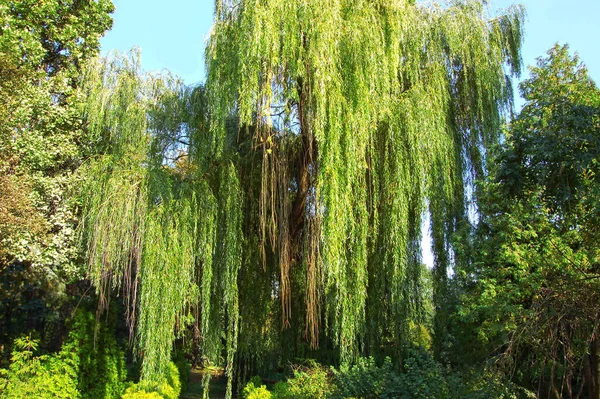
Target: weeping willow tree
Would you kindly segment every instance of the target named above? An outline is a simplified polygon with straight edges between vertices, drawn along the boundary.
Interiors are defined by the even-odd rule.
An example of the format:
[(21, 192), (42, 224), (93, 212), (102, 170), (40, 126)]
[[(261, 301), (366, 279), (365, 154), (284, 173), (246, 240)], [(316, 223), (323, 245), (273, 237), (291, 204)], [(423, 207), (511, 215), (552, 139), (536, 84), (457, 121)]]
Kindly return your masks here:
[[(217, 359), (225, 346), (230, 374), (236, 345), (239, 299), (236, 284), (240, 261), (241, 217), (239, 185), (233, 164), (219, 152), (212, 156), (211, 141), (204, 137), (200, 140), (187, 125), (191, 122), (202, 128), (202, 89), (188, 90), (174, 77), (145, 74), (140, 70), (138, 52), (127, 57), (115, 56), (92, 65), (85, 78), (86, 102), (84, 113), (88, 126), (89, 140), (99, 152), (81, 169), (85, 179), (82, 194), (84, 200), (81, 236), (86, 249), (90, 278), (98, 293), (101, 312), (116, 292), (121, 292), (126, 306), (126, 317), (137, 353), (142, 359), (142, 380), (149, 385), (164, 382), (173, 342), (186, 326), (197, 318), (206, 340), (203, 350), (210, 358)], [(210, 159), (222, 162), (217, 171), (206, 176)], [(225, 345), (221, 344), (220, 334), (223, 329), (228, 331)]]
[[(510, 75), (519, 73), (523, 10), (517, 6), (491, 19), (482, 1), (455, 1), (445, 5), (421, 5), (408, 0), (330, 1), (227, 1), (216, 1), (216, 18), (207, 49), (209, 102), (213, 123), (210, 129), (214, 137), (226, 137), (227, 122), (238, 117), (240, 130), (251, 136), (260, 182), (256, 200), (257, 237), (249, 244), (258, 246), (262, 263), (274, 263), (280, 271), (271, 288), (281, 303), (279, 328), (301, 330), (313, 347), (326, 335), (344, 362), (362, 354), (375, 354), (385, 339), (401, 350), (411, 338), (410, 324), (422, 322), (421, 229), (423, 214), (430, 213), (434, 260), (435, 341), (440, 349), (445, 335), (444, 299), (449, 268), (454, 258), (449, 238), (467, 217), (467, 184), (485, 171), (485, 149), (497, 141), (503, 117), (512, 107)], [(239, 174), (258, 173), (243, 167)]]
[(188, 321), (196, 323), (204, 356), (226, 366), (229, 398), (232, 393), (232, 377), (269, 367), (272, 363), (321, 350), (331, 363), (351, 361), (360, 355), (378, 355), (391, 349), (398, 358), (414, 337), (414, 327), (426, 319), (421, 247), (423, 215), (430, 214), (434, 267), (435, 341), (440, 352), (446, 336), (445, 306), (448, 269), (457, 262), (449, 238), (467, 218), (468, 183), (485, 172), (485, 149), (497, 142), (503, 118), (512, 108), (510, 75), (519, 73), (523, 10), (516, 7), (493, 19), (481, 1), (456, 1), (444, 6), (401, 0), (252, 0), (216, 1), (215, 21), (206, 52), (208, 75), (206, 88), (186, 89), (172, 79), (141, 74), (135, 62), (120, 59), (97, 66), (87, 77), (89, 100), (86, 114), (92, 137), (104, 150), (87, 164), (88, 182), (82, 232), (92, 280), (104, 305), (114, 290), (121, 290), (129, 308), (127, 315), (143, 364), (142, 378), (158, 382), (167, 364), (172, 342)]

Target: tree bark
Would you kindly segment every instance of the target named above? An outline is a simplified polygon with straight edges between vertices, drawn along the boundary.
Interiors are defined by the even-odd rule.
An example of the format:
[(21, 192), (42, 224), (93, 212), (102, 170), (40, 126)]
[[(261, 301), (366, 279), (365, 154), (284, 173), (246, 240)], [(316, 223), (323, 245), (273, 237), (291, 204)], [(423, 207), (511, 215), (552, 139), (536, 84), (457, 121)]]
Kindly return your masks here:
[(590, 363), (591, 374), (590, 389), (590, 399), (600, 399), (600, 344), (597, 337), (594, 337), (591, 342)]
[(298, 87), (299, 101), (298, 106), (298, 110), (300, 126), (300, 132), (302, 140), (302, 145), (299, 153), (297, 169), (297, 190), (295, 200), (293, 204), (292, 210), (290, 231), (291, 237), (295, 240), (305, 224), (306, 206), (310, 184), (310, 165), (313, 161), (314, 143), (314, 139), (309, 125), (308, 116), (308, 93), (306, 93), (303, 80), (299, 78)]

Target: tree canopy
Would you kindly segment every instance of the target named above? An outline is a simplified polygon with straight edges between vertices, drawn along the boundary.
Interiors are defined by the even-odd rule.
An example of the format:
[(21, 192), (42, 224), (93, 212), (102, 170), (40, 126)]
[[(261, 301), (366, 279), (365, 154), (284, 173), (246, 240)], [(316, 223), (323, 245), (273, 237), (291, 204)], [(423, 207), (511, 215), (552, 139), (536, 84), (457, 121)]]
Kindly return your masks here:
[(598, 363), (598, 288), (599, 269), (597, 201), (600, 113), (600, 92), (577, 57), (571, 57), (567, 47), (557, 45), (531, 69), (530, 78), (521, 83), (521, 90), (526, 101), (521, 113), (511, 125), (504, 146), (496, 157), (498, 164), (484, 186), (481, 201), (481, 220), (473, 245), (478, 251), (472, 250), (474, 261), (468, 275), (470, 298), (464, 302), (463, 312), (475, 325), (481, 342), (503, 348), (514, 367), (533, 367), (534, 372), (524, 370), (523, 384), (540, 385), (552, 397), (577, 397), (584, 391), (591, 399), (599, 396), (597, 377)]
[[(99, 38), (111, 25), (112, 2), (105, 0), (7, 1), (0, 6), (0, 349), (0, 397), (20, 397), (30, 392), (99, 398), (176, 397), (185, 381), (185, 355), (195, 365), (222, 367), (227, 379), (226, 396), (286, 398), (337, 397), (477, 398), (486, 397), (600, 397), (599, 287), (600, 92), (577, 57), (558, 45), (535, 65), (520, 86), (526, 105), (514, 115), (512, 79), (521, 73), (524, 9), (518, 5), (492, 16), (486, 0), (453, 0), (443, 4), (405, 0), (215, 0), (215, 21), (205, 50), (207, 81), (190, 88), (169, 72), (149, 73), (142, 70), (140, 50), (98, 58)], [(422, 242), (427, 220), (434, 262), (431, 270), (423, 264)], [(266, 387), (256, 375), (280, 377), (287, 369), (288, 382)], [(126, 376), (124, 348), (131, 349), (127, 367), (140, 373)]]
[(84, 278), (85, 270), (75, 232), (78, 214), (74, 192), (74, 172), (88, 153), (81, 108), (83, 97), (78, 89), (82, 72), (87, 61), (97, 56), (100, 48), (99, 38), (112, 26), (111, 12), (115, 9), (110, 1), (79, 0), (9, 1), (0, 3), (0, 273), (1, 277), (0, 332), (1, 345), (8, 349), (11, 336), (32, 327), (64, 322), (61, 310), (69, 298), (67, 286)]
[[(458, 2), (447, 7), (418, 5), (410, 2), (320, 2), (282, 1), (229, 3), (217, 1), (216, 20), (207, 49), (208, 78), (206, 87), (182, 94), (165, 80), (139, 77), (134, 65), (111, 64), (93, 77), (88, 117), (95, 135), (108, 143), (103, 156), (91, 164), (90, 189), (86, 191), (84, 234), (93, 281), (104, 297), (110, 288), (122, 287), (138, 313), (136, 338), (144, 359), (143, 378), (155, 379), (165, 367), (175, 325), (184, 326), (187, 312), (195, 310), (205, 355), (216, 362), (224, 344), (228, 376), (264, 366), (270, 355), (292, 357), (318, 347), (329, 349), (334, 362), (353, 360), (360, 354), (401, 356), (426, 318), (420, 246), (422, 214), (431, 213), (435, 256), (436, 342), (441, 348), (445, 332), (443, 299), (451, 253), (449, 238), (465, 215), (465, 182), (483, 173), (486, 148), (497, 140), (502, 118), (511, 107), (510, 75), (519, 73), (523, 10), (517, 7), (496, 18), (489, 17), (480, 1)], [(174, 163), (171, 159), (174, 152), (182, 156)]]

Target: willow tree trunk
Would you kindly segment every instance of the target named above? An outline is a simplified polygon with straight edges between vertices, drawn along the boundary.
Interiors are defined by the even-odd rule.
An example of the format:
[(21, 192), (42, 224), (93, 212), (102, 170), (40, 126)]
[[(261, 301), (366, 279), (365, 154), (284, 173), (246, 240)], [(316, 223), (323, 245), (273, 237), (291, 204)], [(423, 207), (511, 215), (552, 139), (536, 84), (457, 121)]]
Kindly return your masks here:
[(591, 379), (589, 380), (590, 392), (590, 399), (600, 399), (600, 344), (595, 336), (591, 343), (590, 364), (590, 369)]
[(590, 354), (585, 357), (584, 364), (584, 376), (585, 384), (587, 387), (587, 391), (590, 399), (600, 399), (600, 345), (597, 338), (594, 336), (590, 345)]

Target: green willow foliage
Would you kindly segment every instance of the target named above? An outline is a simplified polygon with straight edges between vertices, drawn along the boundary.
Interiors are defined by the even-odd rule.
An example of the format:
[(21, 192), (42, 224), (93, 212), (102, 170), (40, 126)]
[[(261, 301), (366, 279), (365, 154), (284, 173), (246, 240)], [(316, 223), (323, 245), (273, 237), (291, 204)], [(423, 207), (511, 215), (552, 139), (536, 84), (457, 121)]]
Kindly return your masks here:
[[(238, 306), (237, 274), (240, 267), (241, 215), (238, 177), (232, 163), (226, 160), (216, 173), (210, 175), (191, 150), (185, 153), (173, 143), (199, 141), (187, 122), (202, 123), (194, 109), (202, 100), (201, 91), (188, 91), (174, 77), (143, 74), (139, 68), (139, 53), (126, 57), (116, 56), (104, 61), (99, 61), (89, 69), (85, 81), (87, 98), (85, 116), (88, 123), (89, 141), (103, 151), (91, 158), (82, 171), (85, 181), (82, 185), (82, 196), (85, 200), (80, 233), (87, 252), (90, 277), (99, 295), (101, 307), (107, 307), (113, 290), (121, 290), (128, 308), (126, 314), (138, 352), (143, 357), (142, 380), (160, 384), (167, 372), (173, 339), (195, 316), (199, 318), (205, 344), (202, 351), (212, 359), (218, 360), (221, 352), (221, 331), (226, 330), (227, 371), (231, 374), (237, 342)], [(192, 311), (199, 305), (203, 311)]]
[(159, 162), (151, 157), (148, 113), (156, 106), (158, 99), (179, 88), (179, 83), (172, 79), (142, 75), (139, 69), (137, 56), (128, 59), (117, 58), (91, 68), (86, 80), (88, 95), (86, 114), (91, 138), (104, 147), (104, 153), (91, 159), (85, 172), (89, 176), (84, 187), (85, 206), (82, 233), (86, 243), (91, 278), (100, 295), (102, 307), (107, 305), (111, 288), (122, 288), (129, 305), (127, 313), (130, 326), (138, 325), (136, 341), (144, 358), (142, 374), (145, 379), (156, 381), (163, 375), (170, 359), (170, 345), (174, 338), (175, 319), (183, 315), (185, 305), (194, 292), (193, 283), (195, 260), (194, 248), (196, 219), (192, 211), (193, 197), (183, 197), (182, 201), (175, 201), (172, 197), (177, 194)]
[(102, 150), (87, 163), (82, 232), (92, 279), (105, 306), (112, 290), (121, 289), (129, 305), (128, 318), (143, 361), (142, 379), (158, 383), (167, 370), (171, 342), (189, 321), (197, 321), (202, 352), (211, 362), (224, 362), (229, 379), (227, 397), (232, 395), (232, 375), (239, 376), (310, 351), (319, 345), (332, 362), (351, 361), (361, 353), (379, 356), (391, 348), (396, 358), (410, 345), (411, 332), (427, 321), (426, 296), (420, 250), (422, 214), (431, 213), (435, 268), (436, 342), (443, 343), (445, 323), (443, 303), (448, 269), (453, 255), (448, 238), (466, 217), (465, 183), (485, 170), (485, 149), (497, 140), (502, 119), (511, 107), (510, 73), (519, 74), (523, 10), (517, 7), (496, 18), (490, 18), (480, 1), (456, 1), (446, 7), (418, 5), (410, 1), (220, 1), (216, 1), (216, 19), (207, 49), (208, 78), (206, 88), (187, 89), (171, 77), (142, 75), (136, 58), (115, 58), (92, 68), (85, 80), (88, 96), (86, 114), (90, 143)]
[[(512, 98), (509, 73), (519, 74), (523, 10), (515, 6), (499, 17), (490, 19), (481, 1), (455, 1), (445, 7), (435, 4), (427, 6), (408, 1), (221, 1), (216, 1), (216, 19), (207, 49), (209, 104), (213, 123), (210, 130), (224, 148), (229, 121), (237, 116), (242, 130), (252, 130), (252, 146), (260, 153), (259, 222), (258, 241), (265, 261), (273, 258), (280, 271), (274, 290), (281, 301), (281, 327), (305, 328), (305, 334), (315, 347), (323, 331), (331, 337), (342, 361), (354, 359), (360, 352), (376, 351), (387, 338), (400, 349), (406, 346), (410, 321), (422, 321), (420, 250), (422, 214), (430, 211), (435, 262), (436, 332), (438, 344), (444, 339), (443, 301), (452, 251), (448, 242), (459, 222), (466, 219), (465, 183), (484, 172), (485, 149), (497, 140), (503, 115), (510, 110)], [(296, 312), (305, 313), (304, 327), (292, 315), (292, 302)], [(299, 304), (295, 290), (305, 293)], [(239, 173), (256, 173), (245, 169)]]

